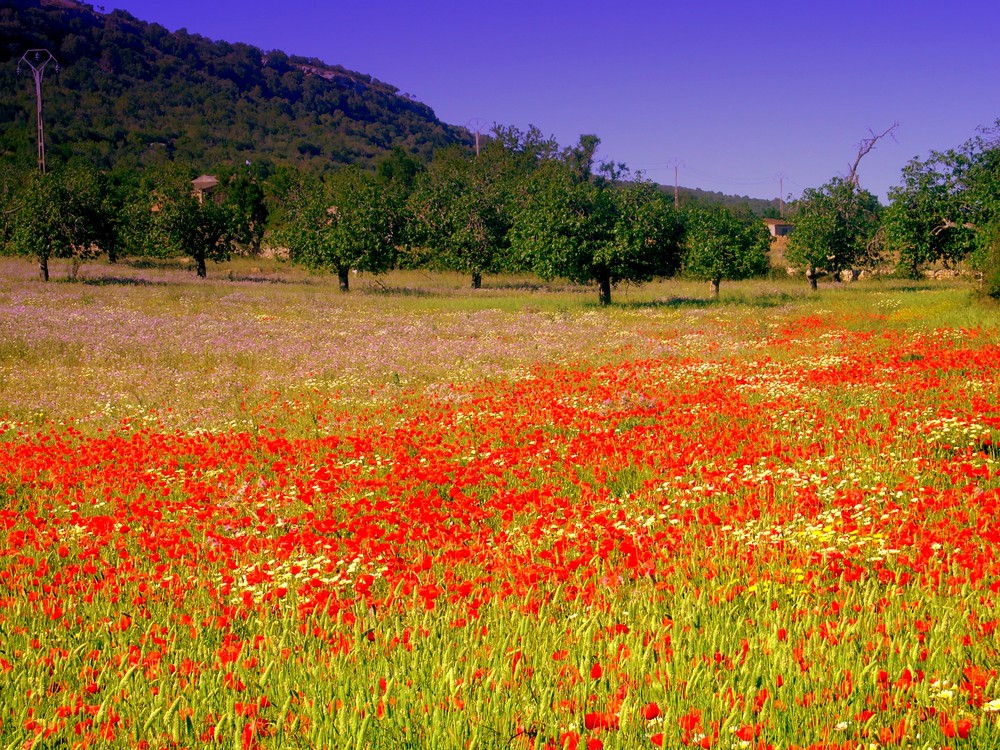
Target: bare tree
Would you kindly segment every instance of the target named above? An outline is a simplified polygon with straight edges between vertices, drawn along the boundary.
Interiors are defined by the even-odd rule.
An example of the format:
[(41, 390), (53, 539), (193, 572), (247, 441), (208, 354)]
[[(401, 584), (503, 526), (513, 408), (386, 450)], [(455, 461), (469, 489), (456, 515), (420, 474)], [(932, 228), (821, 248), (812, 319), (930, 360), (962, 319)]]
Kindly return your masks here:
[(860, 186), (857, 173), (861, 159), (873, 150), (878, 141), (887, 136), (894, 136), (894, 132), (899, 126), (899, 122), (894, 122), (891, 126), (881, 133), (877, 134), (869, 128), (870, 137), (864, 139), (859, 143), (856, 157), (850, 168), (846, 181), (856, 187)]

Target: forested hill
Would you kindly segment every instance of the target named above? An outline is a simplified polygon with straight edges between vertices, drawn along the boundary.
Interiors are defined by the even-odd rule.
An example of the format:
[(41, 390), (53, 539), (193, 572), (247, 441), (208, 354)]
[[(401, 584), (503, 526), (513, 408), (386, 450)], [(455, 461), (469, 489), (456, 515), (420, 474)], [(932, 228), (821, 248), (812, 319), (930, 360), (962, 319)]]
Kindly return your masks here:
[[(741, 211), (760, 217), (778, 218), (780, 211), (780, 202), (777, 198), (771, 199), (752, 198), (747, 196), (732, 195), (719, 192), (680, 186), (677, 191), (681, 205), (723, 206), (732, 210)], [(665, 185), (660, 185), (660, 189), (668, 194), (673, 194), (673, 186)]]
[(47, 161), (60, 164), (77, 157), (101, 168), (149, 165), (171, 160), (209, 167), (252, 160), (322, 169), (346, 163), (365, 162), (397, 145), (424, 158), (440, 146), (468, 139), (468, 132), (439, 121), (431, 108), (368, 75), (279, 51), (264, 51), (246, 44), (214, 41), (182, 31), (173, 32), (118, 10), (105, 14), (74, 0), (0, 0), (0, 147), (0, 158), (33, 163), (36, 155), (34, 86), (30, 69), (24, 66), (17, 77), (17, 62), (28, 49), (45, 48), (57, 58), (60, 70), (46, 66), (43, 85)]

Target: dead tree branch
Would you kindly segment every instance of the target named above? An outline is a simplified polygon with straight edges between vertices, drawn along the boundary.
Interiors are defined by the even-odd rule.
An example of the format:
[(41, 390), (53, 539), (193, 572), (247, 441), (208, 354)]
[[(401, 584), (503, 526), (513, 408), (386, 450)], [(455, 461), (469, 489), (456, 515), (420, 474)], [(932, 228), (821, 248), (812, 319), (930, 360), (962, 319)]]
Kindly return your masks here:
[(894, 132), (899, 126), (899, 122), (894, 122), (891, 126), (881, 133), (877, 134), (869, 128), (870, 137), (863, 139), (858, 146), (858, 151), (855, 159), (849, 170), (847, 181), (857, 187), (859, 183), (857, 172), (861, 159), (872, 151), (879, 140), (887, 136), (894, 136)]

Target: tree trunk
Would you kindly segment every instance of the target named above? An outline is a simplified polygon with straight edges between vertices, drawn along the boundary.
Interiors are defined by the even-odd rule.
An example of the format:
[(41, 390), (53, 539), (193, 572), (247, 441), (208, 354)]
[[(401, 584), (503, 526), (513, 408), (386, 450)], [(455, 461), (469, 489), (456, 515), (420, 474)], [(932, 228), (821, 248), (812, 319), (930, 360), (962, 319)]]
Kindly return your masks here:
[(349, 278), (350, 268), (338, 268), (339, 290), (344, 293), (349, 292)]
[(815, 268), (812, 264), (808, 264), (806, 272), (806, 277), (809, 282), (811, 290), (816, 291), (818, 287), (817, 283), (818, 275)]
[(611, 304), (611, 280), (610, 273), (606, 271), (601, 271), (598, 276), (599, 292), (599, 296), (600, 304), (604, 306)]
[(206, 259), (204, 254), (200, 253), (195, 255), (196, 265), (196, 270), (198, 278), (206, 278), (207, 274)]
[(472, 289), (480, 289), (482, 284), (482, 274), (479, 272), (474, 272), (472, 275)]
[(919, 265), (915, 256), (911, 254), (901, 258), (898, 268), (898, 274), (903, 277), (909, 279), (921, 279), (921, 274)]
[(39, 264), (39, 276), (41, 280), (46, 282), (49, 281), (48, 259), (47, 256), (39, 256), (38, 260)]

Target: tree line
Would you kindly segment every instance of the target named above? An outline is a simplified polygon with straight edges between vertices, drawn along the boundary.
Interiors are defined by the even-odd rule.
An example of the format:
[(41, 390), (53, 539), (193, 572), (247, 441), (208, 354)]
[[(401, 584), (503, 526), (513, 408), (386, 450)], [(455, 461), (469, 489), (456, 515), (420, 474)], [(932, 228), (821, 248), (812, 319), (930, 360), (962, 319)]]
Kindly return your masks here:
[(680, 271), (710, 281), (715, 294), (721, 281), (766, 273), (770, 234), (758, 219), (723, 208), (692, 207), (680, 212), (657, 186), (633, 174), (622, 164), (596, 162), (599, 139), (589, 134), (565, 149), (536, 129), (497, 128), (477, 154), (460, 144), (440, 150), (428, 165), (398, 147), (386, 155), (372, 171), (353, 165), (323, 174), (289, 168), (268, 171), (248, 165), (217, 170), (217, 186), (201, 193), (191, 184), (195, 173), (175, 164), (139, 171), (133, 169), (105, 172), (76, 164), (44, 174), (7, 169), (0, 179), (5, 208), (0, 216), (0, 244), (6, 253), (35, 258), (41, 279), (48, 279), (50, 258), (73, 258), (71, 269), (102, 252), (113, 262), (124, 256), (193, 258), (198, 276), (207, 275), (207, 262), (259, 251), (267, 230), (270, 243), (288, 248), (290, 259), (307, 267), (337, 273), (342, 291), (349, 291), (350, 271), (383, 272), (395, 267), (452, 270), (468, 274), (473, 287), (480, 287), (484, 274), (533, 272), (544, 279), (563, 278), (596, 285), (601, 304), (609, 304), (614, 285), (674, 275)]
[[(621, 164), (597, 161), (598, 137), (589, 134), (565, 149), (535, 128), (497, 127), (477, 154), (462, 144), (441, 149), (428, 164), (398, 147), (384, 156), (371, 171), (354, 164), (323, 174), (291, 167), (272, 168), (250, 165), (217, 169), (218, 186), (204, 194), (192, 188), (193, 171), (171, 164), (145, 170), (128, 169), (106, 172), (76, 164), (45, 174), (5, 167), (0, 177), (0, 245), (5, 253), (35, 257), (41, 278), (47, 279), (49, 258), (72, 258), (71, 273), (85, 260), (103, 252), (112, 263), (122, 256), (159, 257), (190, 256), (200, 277), (207, 274), (207, 261), (224, 261), (234, 253), (258, 253), (267, 231), (270, 243), (287, 248), (292, 262), (337, 274), (342, 291), (349, 291), (350, 271), (383, 272), (395, 267), (463, 271), (478, 288), (485, 274), (532, 272), (544, 279), (562, 278), (596, 286), (601, 304), (610, 304), (613, 287), (622, 282), (639, 283), (680, 273), (709, 282), (714, 297), (721, 282), (766, 274), (771, 237), (760, 219), (745, 211), (694, 204), (677, 208), (661, 190)], [(1000, 123), (958, 148), (909, 162), (886, 207), (857, 181), (857, 159), (849, 174), (807, 191), (789, 209), (794, 232), (788, 239), (787, 260), (802, 269), (814, 289), (818, 278), (895, 260), (898, 276), (917, 277), (928, 264), (968, 262), (983, 272), (986, 292), (1000, 297)]]

